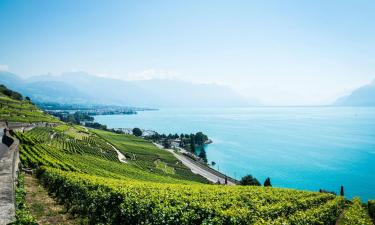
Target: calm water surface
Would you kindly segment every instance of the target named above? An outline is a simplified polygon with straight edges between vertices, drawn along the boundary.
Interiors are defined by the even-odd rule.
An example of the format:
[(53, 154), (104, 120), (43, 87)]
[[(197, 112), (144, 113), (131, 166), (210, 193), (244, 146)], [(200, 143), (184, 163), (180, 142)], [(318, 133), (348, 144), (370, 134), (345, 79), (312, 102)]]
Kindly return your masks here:
[(207, 147), (208, 160), (217, 162), (215, 168), (229, 175), (237, 178), (250, 173), (263, 182), (266, 177), (270, 177), (273, 186), (311, 190), (325, 189), (339, 192), (340, 185), (344, 185), (347, 197), (360, 196), (363, 200), (375, 199), (375, 107), (256, 107), (252, 108), (239, 108), (161, 109), (157, 111), (146, 111), (133, 115), (118, 115), (96, 116), (95, 120), (112, 128), (129, 128), (138, 127), (154, 130), (160, 133), (191, 133), (201, 131), (207, 134), (215, 142)]

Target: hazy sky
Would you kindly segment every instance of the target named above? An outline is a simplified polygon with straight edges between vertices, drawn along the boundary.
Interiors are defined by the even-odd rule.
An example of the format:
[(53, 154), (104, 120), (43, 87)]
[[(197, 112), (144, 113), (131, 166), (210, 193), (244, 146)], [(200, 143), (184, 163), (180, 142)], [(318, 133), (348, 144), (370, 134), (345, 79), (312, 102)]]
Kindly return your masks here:
[(37, 75), (49, 73), (59, 74), (65, 71), (81, 70), (100, 75), (128, 79), (144, 79), (157, 78), (180, 79), (203, 83), (213, 82), (228, 85), (245, 95), (257, 98), (266, 104), (325, 104), (354, 88), (369, 82), (375, 78), (375, 1), (346, 0), (282, 1), (278, 0), (240, 1), (199, 0), (193, 1), (174, 0), (116, 1), (73, 1), (0, 0), (0, 70), (7, 70), (25, 76)]

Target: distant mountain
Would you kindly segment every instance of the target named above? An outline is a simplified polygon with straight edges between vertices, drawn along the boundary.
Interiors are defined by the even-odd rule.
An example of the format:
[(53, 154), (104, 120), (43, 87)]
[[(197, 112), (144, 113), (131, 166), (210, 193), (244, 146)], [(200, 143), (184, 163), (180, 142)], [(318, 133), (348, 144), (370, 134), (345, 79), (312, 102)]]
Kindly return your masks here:
[(212, 84), (196, 84), (189, 82), (177, 80), (152, 80), (130, 81), (99, 77), (82, 72), (77, 72), (65, 73), (59, 76), (46, 75), (36, 76), (27, 79), (23, 79), (14, 74), (7, 72), (0, 72), (0, 82), (17, 91), (21, 92), (23, 95), (31, 97), (35, 101), (44, 102), (104, 104), (112, 104), (145, 107), (224, 107), (249, 106), (256, 105), (259, 103), (253, 100), (244, 98), (228, 87)]
[(375, 79), (373, 82), (369, 84), (359, 88), (353, 91), (349, 96), (345, 96), (338, 99), (334, 104), (334, 105), (341, 106), (375, 106)]
[(62, 82), (56, 82), (52, 80), (39, 81), (37, 80), (26, 80), (14, 74), (7, 72), (0, 72), (0, 83), (5, 85), (9, 88), (13, 89), (19, 92), (24, 96), (28, 96), (36, 101), (43, 102), (49, 102), (72, 103), (86, 103), (90, 102), (90, 97), (79, 90), (66, 84)]

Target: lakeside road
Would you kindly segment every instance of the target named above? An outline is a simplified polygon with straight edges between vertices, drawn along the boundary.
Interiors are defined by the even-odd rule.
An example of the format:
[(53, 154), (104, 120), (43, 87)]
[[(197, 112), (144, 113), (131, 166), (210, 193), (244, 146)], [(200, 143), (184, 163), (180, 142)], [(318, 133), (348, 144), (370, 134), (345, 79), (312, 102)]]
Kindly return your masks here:
[[(156, 143), (153, 144), (159, 148), (159, 149), (163, 149), (170, 152), (171, 153), (195, 174), (198, 174), (204, 177), (208, 180), (214, 183), (215, 183), (219, 180), (221, 184), (225, 184), (225, 177), (217, 174), (213, 173), (203, 166), (196, 162), (183, 155), (178, 154), (172, 149), (165, 149), (160, 145)], [(227, 183), (229, 185), (235, 185), (235, 183), (231, 182), (228, 178)]]

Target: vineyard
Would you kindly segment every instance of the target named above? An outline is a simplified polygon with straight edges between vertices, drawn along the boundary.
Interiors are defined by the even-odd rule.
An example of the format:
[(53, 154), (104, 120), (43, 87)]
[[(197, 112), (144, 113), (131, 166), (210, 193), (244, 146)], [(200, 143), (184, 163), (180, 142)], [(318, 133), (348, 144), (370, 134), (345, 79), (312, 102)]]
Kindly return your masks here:
[[(75, 127), (58, 127), (52, 128), (36, 128), (25, 133), (15, 134), (22, 141), (21, 154), (21, 159), (24, 166), (35, 168), (41, 181), (51, 194), (73, 214), (89, 217), (91, 224), (334, 224), (340, 214), (345, 204), (344, 199), (330, 194), (274, 188), (233, 186), (234, 187), (205, 184), (199, 183), (205, 180), (191, 173), (174, 159), (168, 152), (156, 148), (143, 139), (101, 131), (86, 131), (85, 137), (80, 140), (72, 137), (67, 132)], [(107, 144), (108, 140), (120, 150), (129, 157), (129, 163), (122, 163), (118, 161), (115, 151)], [(155, 158), (176, 170), (176, 174), (166, 173), (156, 168)], [(187, 171), (179, 173), (183, 168)], [(135, 159), (130, 159), (133, 154)]]
[(24, 122), (61, 122), (53, 117), (43, 112), (37, 107), (27, 101), (19, 101), (9, 98), (5, 96), (0, 96), (0, 121)]
[[(213, 185), (199, 175), (194, 174), (170, 153), (157, 148), (149, 141), (129, 135), (119, 134), (60, 123), (61, 125), (53, 127), (38, 127), (26, 132), (18, 132), (14, 134), (20, 141), (20, 156), (23, 167), (34, 169), (41, 183), (58, 202), (64, 205), (71, 214), (87, 218), (90, 224), (259, 224), (317, 224), (335, 224), (341, 217), (341, 224), (372, 224), (367, 212), (358, 199), (351, 203), (343, 198), (332, 194), (267, 187), (233, 186)], [(21, 104), (9, 100), (6, 108), (2, 109), (2, 114), (11, 108), (29, 107), (34, 116), (33, 121), (55, 120), (32, 107), (29, 103)], [(28, 120), (27, 109), (23, 109), (15, 116), (24, 115), (19, 121)], [(120, 162), (115, 148), (127, 157), (125, 162)], [(9, 114), (4, 117), (15, 117)]]

